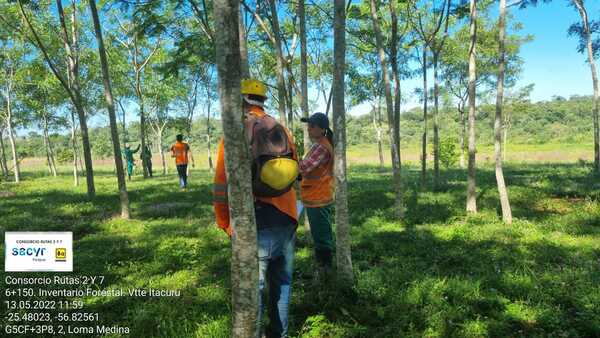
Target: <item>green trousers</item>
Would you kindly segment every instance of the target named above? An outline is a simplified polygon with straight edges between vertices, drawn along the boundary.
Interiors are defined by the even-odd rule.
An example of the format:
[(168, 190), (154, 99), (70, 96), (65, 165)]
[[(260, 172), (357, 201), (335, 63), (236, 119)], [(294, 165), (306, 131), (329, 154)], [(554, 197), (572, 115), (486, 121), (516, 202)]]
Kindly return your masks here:
[(310, 224), (311, 232), (315, 247), (315, 255), (317, 262), (321, 265), (331, 266), (333, 246), (333, 235), (331, 221), (333, 206), (331, 203), (330, 205), (319, 207), (306, 207), (306, 211)]

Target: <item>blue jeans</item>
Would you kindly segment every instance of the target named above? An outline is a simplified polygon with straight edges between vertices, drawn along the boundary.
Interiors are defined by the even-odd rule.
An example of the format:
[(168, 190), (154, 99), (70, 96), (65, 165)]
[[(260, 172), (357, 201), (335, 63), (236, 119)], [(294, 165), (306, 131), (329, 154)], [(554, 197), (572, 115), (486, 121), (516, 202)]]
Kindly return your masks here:
[(259, 287), (259, 305), (258, 324), (260, 328), (264, 307), (263, 297), (266, 284), (268, 284), (269, 289), (268, 312), (270, 320), (270, 326), (267, 330), (267, 337), (287, 337), (288, 331), (288, 318), (289, 306), (291, 298), (291, 288), (293, 268), (294, 250), (296, 234), (296, 225), (291, 225), (287, 226), (277, 226), (260, 229), (258, 231)]

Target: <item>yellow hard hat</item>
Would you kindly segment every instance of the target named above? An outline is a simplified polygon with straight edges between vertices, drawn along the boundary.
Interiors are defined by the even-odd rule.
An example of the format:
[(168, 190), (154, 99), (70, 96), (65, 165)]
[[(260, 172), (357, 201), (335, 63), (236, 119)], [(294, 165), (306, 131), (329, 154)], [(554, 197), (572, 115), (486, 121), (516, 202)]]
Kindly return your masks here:
[(262, 82), (254, 79), (243, 79), (241, 83), (241, 94), (244, 95), (256, 95), (261, 96), (266, 98), (267, 96), (267, 89), (266, 85)]

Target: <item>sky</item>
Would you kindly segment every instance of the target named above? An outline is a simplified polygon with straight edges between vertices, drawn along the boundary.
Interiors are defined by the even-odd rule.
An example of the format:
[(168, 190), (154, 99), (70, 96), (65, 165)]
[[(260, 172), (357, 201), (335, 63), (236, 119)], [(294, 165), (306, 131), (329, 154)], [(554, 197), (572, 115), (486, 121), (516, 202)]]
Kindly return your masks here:
[[(523, 9), (514, 6), (509, 9), (515, 20), (523, 24), (522, 30), (518, 31), (520, 36), (533, 35), (534, 40), (522, 46), (520, 54), (524, 62), (522, 74), (517, 83), (517, 87), (523, 87), (531, 83), (536, 84), (530, 98), (535, 102), (548, 100), (557, 95), (568, 98), (572, 95), (591, 95), (593, 92), (590, 67), (587, 62), (587, 54), (577, 53), (578, 39), (574, 37), (569, 37), (567, 31), (571, 24), (580, 21), (580, 17), (577, 11), (572, 7), (568, 6), (569, 0), (554, 0), (553, 2)], [(600, 0), (587, 0), (586, 5), (590, 19), (600, 19)], [(420, 87), (422, 82), (420, 78), (404, 80), (402, 85), (405, 92), (413, 92), (415, 87)], [(353, 115), (360, 115), (368, 112), (370, 108), (368, 104), (352, 107), (349, 113)], [(420, 105), (416, 97), (411, 97), (403, 106), (403, 110), (408, 110)], [(321, 104), (319, 109), (324, 109)]]

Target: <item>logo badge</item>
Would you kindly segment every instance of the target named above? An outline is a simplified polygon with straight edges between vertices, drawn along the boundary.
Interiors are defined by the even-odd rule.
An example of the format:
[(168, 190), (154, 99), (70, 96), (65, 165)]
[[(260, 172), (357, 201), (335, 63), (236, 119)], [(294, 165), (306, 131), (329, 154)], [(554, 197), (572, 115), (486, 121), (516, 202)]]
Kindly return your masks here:
[(66, 262), (66, 258), (67, 256), (66, 252), (66, 248), (62, 248), (62, 247), (60, 248), (56, 248), (55, 251), (55, 261), (60, 262)]
[(73, 272), (73, 257), (72, 232), (10, 232), (8, 231), (4, 233), (5, 272), (29, 272), (42, 271)]

